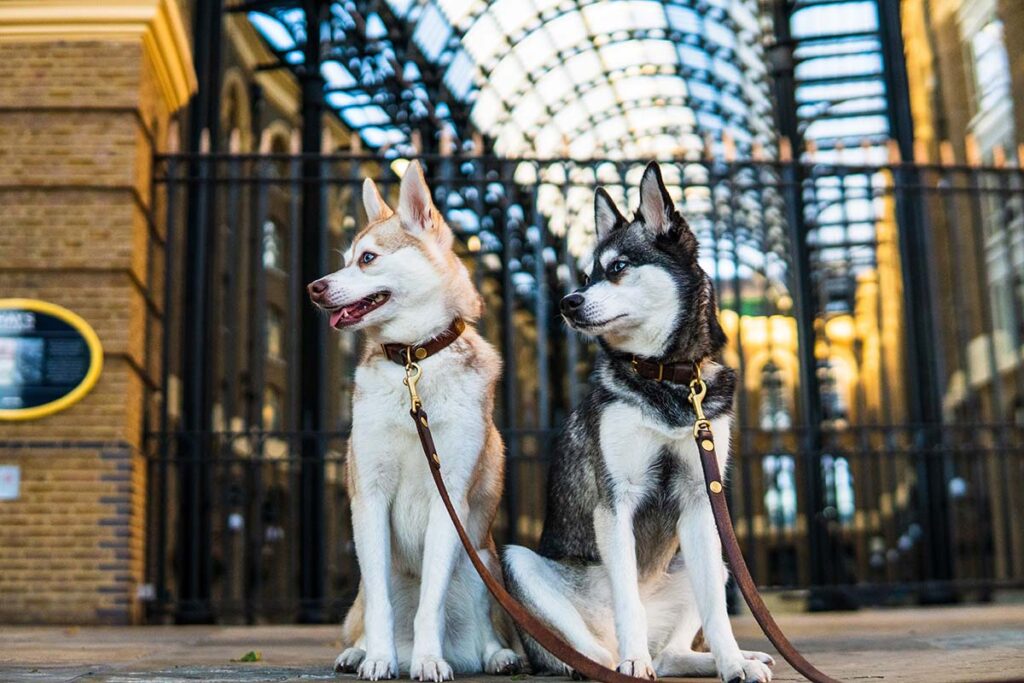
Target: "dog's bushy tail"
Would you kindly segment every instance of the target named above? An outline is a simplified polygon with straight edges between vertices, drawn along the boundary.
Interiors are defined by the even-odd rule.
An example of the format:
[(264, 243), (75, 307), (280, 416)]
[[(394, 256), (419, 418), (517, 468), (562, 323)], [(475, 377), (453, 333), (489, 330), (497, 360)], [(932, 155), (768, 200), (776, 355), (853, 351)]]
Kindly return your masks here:
[(341, 638), (342, 642), (342, 648), (354, 647), (363, 635), (365, 608), (365, 601), (362, 581), (360, 581), (359, 588), (356, 597), (343, 622)]

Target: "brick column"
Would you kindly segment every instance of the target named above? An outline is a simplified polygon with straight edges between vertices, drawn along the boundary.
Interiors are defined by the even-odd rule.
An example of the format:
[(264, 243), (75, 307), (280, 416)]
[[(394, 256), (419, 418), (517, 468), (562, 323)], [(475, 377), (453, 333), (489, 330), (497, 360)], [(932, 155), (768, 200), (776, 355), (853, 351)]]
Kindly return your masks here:
[(165, 143), (169, 117), (186, 103), (196, 86), (188, 43), (176, 0), (128, 0), (109, 4), (83, 0), (13, 0), (0, 3), (0, 242), (0, 297), (28, 297), (51, 301), (77, 312), (96, 329), (104, 348), (104, 369), (97, 385), (84, 400), (62, 412), (34, 421), (0, 423), (0, 464), (19, 464), (22, 480), (20, 499), (0, 502), (0, 622), (63, 623), (133, 623), (141, 616), (135, 590), (143, 580), (145, 464), (141, 448), (147, 387), (158, 379), (161, 273), (149, 270), (160, 262), (163, 246), (162, 225), (150, 221), (152, 154)]

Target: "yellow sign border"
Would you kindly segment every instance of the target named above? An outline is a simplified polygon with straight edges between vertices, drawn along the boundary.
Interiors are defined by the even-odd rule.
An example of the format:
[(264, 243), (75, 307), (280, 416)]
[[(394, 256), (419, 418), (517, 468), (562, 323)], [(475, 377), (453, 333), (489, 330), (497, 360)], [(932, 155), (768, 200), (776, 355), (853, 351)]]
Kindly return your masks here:
[(45, 301), (22, 298), (0, 298), (0, 310), (8, 309), (25, 310), (41, 313), (55, 317), (70, 325), (78, 331), (86, 341), (90, 354), (90, 365), (85, 377), (73, 390), (58, 399), (42, 405), (29, 408), (15, 409), (0, 409), (0, 421), (24, 421), (42, 418), (54, 414), (71, 406), (83, 399), (96, 384), (102, 371), (103, 361), (103, 350), (99, 337), (86, 320), (64, 307)]

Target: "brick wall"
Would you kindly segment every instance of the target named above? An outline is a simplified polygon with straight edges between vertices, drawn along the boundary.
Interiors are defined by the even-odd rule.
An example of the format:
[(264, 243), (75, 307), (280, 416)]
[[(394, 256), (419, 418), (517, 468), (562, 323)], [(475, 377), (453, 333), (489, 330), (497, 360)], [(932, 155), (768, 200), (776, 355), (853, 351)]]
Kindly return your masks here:
[(0, 43), (0, 249), (0, 297), (32, 297), (54, 302), (77, 312), (95, 328), (105, 349), (104, 370), (96, 387), (82, 402), (56, 415), (29, 422), (0, 423), (0, 464), (19, 464), (22, 472), (21, 497), (15, 501), (0, 501), (0, 622), (67, 623), (127, 623), (138, 621), (141, 609), (134, 595), (143, 575), (145, 472), (141, 441), (146, 385), (156, 380), (152, 317), (158, 317), (161, 294), (147, 269), (154, 256), (158, 260), (162, 235), (148, 223), (151, 160), (155, 145), (164, 138), (170, 113), (141, 42), (44, 42)]

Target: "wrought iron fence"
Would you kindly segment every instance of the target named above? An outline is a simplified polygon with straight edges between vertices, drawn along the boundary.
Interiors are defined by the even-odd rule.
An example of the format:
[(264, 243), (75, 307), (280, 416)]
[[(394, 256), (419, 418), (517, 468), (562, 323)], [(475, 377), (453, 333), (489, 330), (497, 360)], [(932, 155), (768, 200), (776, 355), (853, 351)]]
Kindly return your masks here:
[[(725, 360), (739, 370), (730, 496), (740, 538), (754, 575), (767, 587), (810, 589), (812, 607), (977, 595), (1024, 581), (1024, 370), (1022, 366), (1024, 279), (1024, 174), (1017, 168), (696, 159), (663, 164), (666, 181), (702, 244), (702, 263), (717, 285), (723, 324), (731, 339)], [(360, 350), (356, 338), (324, 330), (318, 345), (302, 338), (300, 312), (304, 306), (302, 202), (319, 201), (328, 269), (340, 267), (340, 251), (363, 222), (359, 185), (369, 176), (393, 199), (404, 160), (346, 154), (308, 156), (278, 153), (174, 155), (158, 158), (153, 221), (166, 225), (163, 380), (149, 415), (148, 575), (155, 587), (152, 620), (191, 614), (227, 620), (338, 619), (353, 596), (358, 578), (343, 482), (352, 371)], [(479, 328), (506, 361), (497, 414), (508, 451), (506, 493), (495, 535), (500, 542), (534, 543), (544, 518), (546, 466), (558, 426), (586, 390), (593, 347), (560, 324), (556, 301), (575, 286), (591, 242), (593, 188), (604, 184), (621, 205), (633, 207), (643, 161), (528, 160), (447, 156), (424, 158), (430, 184), (488, 308)], [(301, 355), (323, 353), (323, 429), (303, 430)], [(189, 371), (187, 353), (207, 353), (203, 422), (198, 429), (182, 424), (181, 376)], [(190, 317), (179, 286), (192, 278), (202, 286), (209, 316), (202, 349), (179, 344)], [(197, 273), (184, 234), (199, 219), (209, 266)]]

